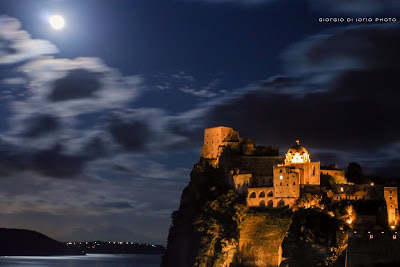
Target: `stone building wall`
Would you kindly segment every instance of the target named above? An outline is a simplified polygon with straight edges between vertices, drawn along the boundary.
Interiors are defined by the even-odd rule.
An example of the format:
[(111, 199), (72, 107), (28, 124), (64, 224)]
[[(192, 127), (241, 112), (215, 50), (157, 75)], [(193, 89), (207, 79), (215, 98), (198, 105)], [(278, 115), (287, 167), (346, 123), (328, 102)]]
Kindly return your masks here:
[(362, 200), (371, 200), (379, 198), (379, 190), (376, 185), (366, 184), (338, 184), (334, 186), (332, 194), (327, 197), (331, 197), (333, 202), (339, 202), (343, 200), (355, 200), (353, 201)]
[(250, 207), (276, 207), (277, 203), (274, 197), (274, 187), (258, 187), (256, 188), (248, 188), (247, 201), (247, 205)]
[(320, 185), (320, 162), (311, 162), (307, 163), (298, 163), (286, 164), (289, 166), (294, 166), (300, 169), (301, 169), (300, 176), (300, 183), (303, 185)]
[(320, 172), (321, 175), (329, 175), (333, 177), (336, 184), (343, 184), (347, 183), (347, 181), (345, 177), (345, 171), (343, 170), (336, 170), (338, 169), (333, 170), (321, 169)]
[(300, 194), (300, 169), (283, 166), (274, 166), (274, 196), (277, 198), (299, 198)]
[(250, 172), (255, 176), (267, 176), (272, 177), (273, 175), (273, 169), (274, 165), (281, 164), (284, 162), (284, 157), (274, 156), (270, 156), (252, 157), (244, 156), (241, 160), (241, 169), (244, 169)]
[(398, 196), (397, 187), (385, 187), (384, 190), (384, 197), (386, 202), (388, 218), (388, 222), (389, 226), (397, 226), (399, 221), (398, 199)]

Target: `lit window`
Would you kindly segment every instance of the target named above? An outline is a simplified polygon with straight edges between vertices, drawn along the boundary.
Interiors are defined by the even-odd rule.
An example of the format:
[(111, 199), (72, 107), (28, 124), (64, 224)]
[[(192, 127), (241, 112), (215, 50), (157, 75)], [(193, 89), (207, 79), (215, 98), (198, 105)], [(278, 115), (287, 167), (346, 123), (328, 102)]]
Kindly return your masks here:
[(369, 238), (372, 239), (373, 239), (373, 235), (370, 235)]
[(280, 179), (283, 180), (283, 176), (281, 174)]
[(393, 235), (393, 239), (397, 239), (397, 236), (395, 235)]
[(344, 188), (342, 186), (341, 188), (341, 192), (344, 192)]

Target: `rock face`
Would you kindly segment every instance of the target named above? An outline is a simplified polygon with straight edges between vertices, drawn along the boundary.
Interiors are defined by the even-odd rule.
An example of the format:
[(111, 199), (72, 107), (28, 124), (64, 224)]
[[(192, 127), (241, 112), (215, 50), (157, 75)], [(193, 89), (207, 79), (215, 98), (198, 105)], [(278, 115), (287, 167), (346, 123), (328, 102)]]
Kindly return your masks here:
[(52, 239), (40, 233), (34, 231), (18, 229), (10, 229), (0, 228), (0, 256), (40, 256), (63, 255), (80, 255), (84, 254), (80, 250), (70, 247), (66, 246), (65, 244)]
[(279, 266), (282, 251), (281, 244), (290, 225), (292, 213), (286, 209), (267, 210), (263, 209), (247, 209), (245, 197), (232, 190), (223, 171), (210, 165), (205, 161), (200, 161), (193, 169), (189, 186), (183, 191), (180, 208), (172, 214), (173, 221), (169, 233), (167, 251), (163, 259), (162, 266), (180, 267), (197, 266)]
[[(190, 184), (183, 190), (179, 210), (172, 213), (172, 225), (169, 232), (167, 250), (162, 262), (163, 267), (209, 267), (246, 266), (251, 267), (264, 266), (315, 266), (322, 264), (330, 265), (337, 259), (336, 254), (340, 255), (341, 251), (335, 248), (336, 220), (330, 216), (324, 211), (318, 208), (319, 197), (299, 199), (296, 212), (286, 208), (250, 207), (246, 206), (246, 195), (242, 195), (233, 190), (229, 182), (229, 176), (224, 165), (216, 166), (207, 160), (203, 159), (192, 168)], [(302, 257), (303, 253), (308, 253), (312, 258)]]
[(243, 266), (279, 266), (282, 260), (282, 248), (281, 244), (291, 223), (291, 216), (288, 212), (276, 211), (265, 211), (249, 212), (243, 221), (240, 228), (239, 247), (237, 257), (237, 263)]

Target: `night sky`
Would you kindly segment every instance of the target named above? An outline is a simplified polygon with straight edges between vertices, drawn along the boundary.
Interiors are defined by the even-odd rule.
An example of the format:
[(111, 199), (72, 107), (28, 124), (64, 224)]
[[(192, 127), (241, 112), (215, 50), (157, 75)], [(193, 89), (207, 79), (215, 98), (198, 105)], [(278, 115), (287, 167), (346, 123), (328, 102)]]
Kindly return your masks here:
[[(400, 19), (400, 5), (398, 1), (360, 0), (279, 0), (64, 0), (0, 0), (0, 227), (33, 229), (62, 241), (92, 240), (149, 242), (166, 244), (171, 212), (178, 208), (182, 189), (188, 184), (191, 167), (199, 160), (204, 128), (222, 125), (235, 128), (242, 135), (255, 138), (258, 144), (279, 146), (282, 156), (298, 138), (311, 154), (311, 160), (337, 164), (344, 169), (350, 161), (359, 162), (366, 173), (399, 177), (400, 155), (400, 24), (367, 22), (320, 22), (319, 18), (393, 18)], [(49, 26), (48, 17), (53, 14), (65, 16), (66, 28), (57, 31)]]

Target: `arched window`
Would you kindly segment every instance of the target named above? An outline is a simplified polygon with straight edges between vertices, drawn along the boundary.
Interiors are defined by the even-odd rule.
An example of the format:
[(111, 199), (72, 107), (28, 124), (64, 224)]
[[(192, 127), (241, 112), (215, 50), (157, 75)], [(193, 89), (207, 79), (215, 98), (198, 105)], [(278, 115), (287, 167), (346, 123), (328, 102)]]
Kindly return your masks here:
[(256, 193), (254, 192), (252, 192), (249, 197), (250, 198), (256, 198)]
[(273, 202), (274, 201), (270, 200), (268, 202), (268, 207), (273, 207)]
[(283, 199), (282, 199), (278, 202), (277, 207), (281, 207), (285, 206), (285, 203)]
[(293, 182), (293, 185), (295, 185), (295, 182)]
[(313, 166), (313, 170), (312, 175), (315, 175), (315, 166)]
[(265, 192), (263, 190), (261, 193), (260, 191), (259, 197), (262, 198), (260, 197), (265, 197)]
[(265, 201), (263, 200), (261, 200), (259, 206), (261, 207), (265, 207)]
[(282, 182), (281, 181), (280, 186), (282, 186)]
[(270, 197), (274, 196), (273, 195), (273, 191), (270, 191), (267, 196)]
[(282, 169), (280, 169), (280, 173), (282, 173)]

